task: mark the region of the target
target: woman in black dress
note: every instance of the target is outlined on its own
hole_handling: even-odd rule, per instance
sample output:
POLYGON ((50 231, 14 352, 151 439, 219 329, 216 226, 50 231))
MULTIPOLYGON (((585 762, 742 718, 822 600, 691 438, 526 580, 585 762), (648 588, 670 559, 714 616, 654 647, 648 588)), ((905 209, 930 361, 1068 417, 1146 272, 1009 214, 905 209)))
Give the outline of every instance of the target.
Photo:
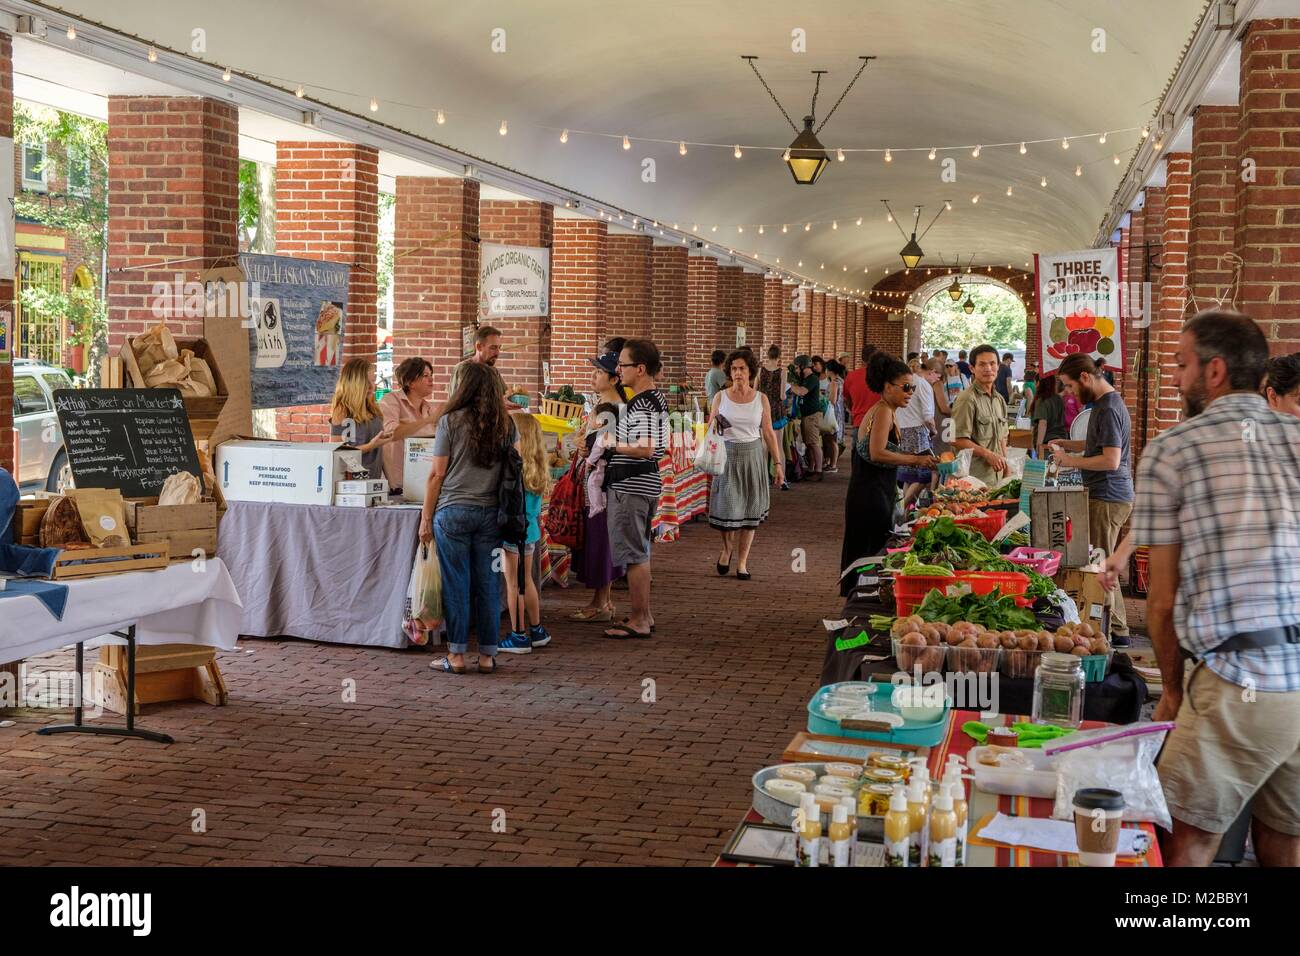
MULTIPOLYGON (((897 495, 897 469, 901 466, 933 469, 938 463, 932 454, 906 454, 900 450, 900 434, 895 422, 895 412, 908 404, 915 389, 912 373, 908 366, 892 354, 877 352, 868 363, 865 376, 868 388, 881 394, 882 398, 864 417, 854 437, 853 453, 856 457, 845 505, 845 526, 841 557, 841 570, 846 571, 852 561, 883 553, 893 525, 894 508, 897 495)), ((857 576, 849 573, 841 579, 841 594, 846 597, 851 593, 857 576)))

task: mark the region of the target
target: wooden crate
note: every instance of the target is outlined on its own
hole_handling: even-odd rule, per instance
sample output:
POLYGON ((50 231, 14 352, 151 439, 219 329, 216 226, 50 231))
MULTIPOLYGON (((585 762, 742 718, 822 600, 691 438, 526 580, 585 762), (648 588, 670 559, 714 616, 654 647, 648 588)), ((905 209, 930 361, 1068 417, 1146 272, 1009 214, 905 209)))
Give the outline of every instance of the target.
POLYGON ((218 516, 216 502, 211 500, 185 505, 159 506, 155 497, 125 500, 127 524, 133 541, 138 544, 170 543, 170 561, 191 560, 195 549, 201 549, 209 558, 216 554, 218 516))
MULTIPOLYGON (((229 697, 213 648, 185 644, 137 646, 135 693, 132 712, 138 715, 142 704, 197 699, 218 707, 225 705, 229 697)), ((107 709, 125 715, 127 703, 127 647, 118 645, 101 646, 99 663, 95 667, 97 679, 94 685, 99 691, 99 703, 107 709)))
POLYGON ((17 503, 13 523, 14 540, 19 545, 38 547, 40 526, 51 499, 47 498, 37 498, 33 499, 20 499, 17 503))
POLYGON ((64 580, 165 568, 170 560, 170 548, 166 541, 113 548, 88 548, 62 551, 56 560, 51 579, 64 580))
POLYGON ((581 403, 564 402, 552 399, 542 398, 540 409, 542 414, 565 420, 569 420, 582 415, 583 407, 581 403))
MULTIPOLYGON (((206 397, 182 396, 195 441, 206 441, 212 434, 228 397, 228 390, 220 369, 205 339, 175 337, 178 350, 188 349, 208 364, 217 388, 217 395, 206 397)), ((145 379, 139 368, 132 346, 134 337, 128 337, 121 347, 120 353, 126 385, 136 388, 146 388, 145 379)))

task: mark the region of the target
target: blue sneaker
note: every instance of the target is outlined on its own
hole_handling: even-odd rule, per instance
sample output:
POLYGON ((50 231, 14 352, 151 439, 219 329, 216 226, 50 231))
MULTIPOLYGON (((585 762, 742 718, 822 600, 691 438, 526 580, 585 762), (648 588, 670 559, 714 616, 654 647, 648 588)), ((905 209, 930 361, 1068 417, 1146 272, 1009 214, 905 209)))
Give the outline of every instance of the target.
POLYGON ((529 654, 532 650, 532 645, 528 636, 520 632, 511 631, 507 637, 499 640, 497 645, 499 653, 518 654, 529 654))
POLYGON ((544 626, 540 625, 529 627, 528 638, 533 648, 547 646, 551 641, 551 636, 544 626))

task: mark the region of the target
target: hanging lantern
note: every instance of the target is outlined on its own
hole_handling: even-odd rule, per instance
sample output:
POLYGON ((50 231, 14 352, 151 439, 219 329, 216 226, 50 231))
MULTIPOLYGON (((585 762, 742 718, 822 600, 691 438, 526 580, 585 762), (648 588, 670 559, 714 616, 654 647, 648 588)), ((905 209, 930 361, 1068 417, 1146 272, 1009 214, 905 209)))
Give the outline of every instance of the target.
POLYGON ((813 116, 805 116, 804 121, 804 129, 789 146, 789 157, 786 161, 797 184, 810 185, 815 183, 829 162, 829 157, 812 130, 813 116))
POLYGON ((917 240, 915 231, 913 232, 910 239, 900 252, 900 256, 908 269, 916 268, 919 263, 922 259, 924 254, 917 240))
POLYGON ((969 294, 966 300, 962 307, 963 311, 967 314, 973 313, 975 309, 975 305, 969 294))
POLYGON ((954 277, 952 284, 946 290, 952 302, 956 302, 960 300, 962 296, 962 289, 957 279, 954 277))

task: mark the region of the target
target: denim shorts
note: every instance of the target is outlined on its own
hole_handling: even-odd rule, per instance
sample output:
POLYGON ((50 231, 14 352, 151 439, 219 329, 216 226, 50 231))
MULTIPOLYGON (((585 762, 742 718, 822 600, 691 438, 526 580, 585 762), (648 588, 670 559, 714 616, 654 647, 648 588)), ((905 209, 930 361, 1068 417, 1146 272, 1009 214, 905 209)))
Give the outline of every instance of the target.
MULTIPOLYGON (((502 547, 504 550, 517 555, 519 550, 517 544, 507 542, 503 542, 502 547)), ((529 556, 534 554, 536 546, 535 542, 525 544, 525 555, 529 556)))

